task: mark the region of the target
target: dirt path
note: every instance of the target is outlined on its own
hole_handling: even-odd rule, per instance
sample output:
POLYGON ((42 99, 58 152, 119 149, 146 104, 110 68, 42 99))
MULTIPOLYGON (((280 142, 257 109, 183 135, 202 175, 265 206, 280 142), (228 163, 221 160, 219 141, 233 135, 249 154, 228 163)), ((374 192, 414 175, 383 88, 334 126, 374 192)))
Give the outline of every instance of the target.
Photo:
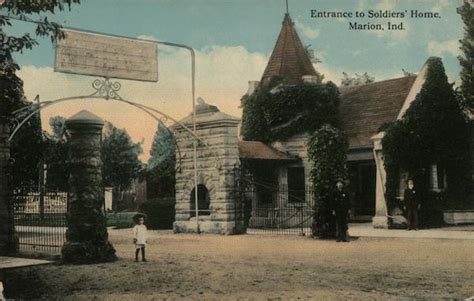
POLYGON ((252 235, 238 236, 190 235, 186 234, 174 235, 169 232, 152 232, 147 254, 149 261, 145 263, 132 261, 133 247, 129 230, 113 230, 110 237, 121 259, 116 263, 78 266, 67 266, 55 265, 30 268, 10 273, 6 293, 13 297, 57 299, 62 300, 150 300, 166 298, 220 300, 293 300, 338 299, 380 300, 405 298, 416 299, 466 298, 474 295, 474 242, 465 240, 395 239, 359 239, 347 244, 330 241, 317 241, 302 237, 252 235))

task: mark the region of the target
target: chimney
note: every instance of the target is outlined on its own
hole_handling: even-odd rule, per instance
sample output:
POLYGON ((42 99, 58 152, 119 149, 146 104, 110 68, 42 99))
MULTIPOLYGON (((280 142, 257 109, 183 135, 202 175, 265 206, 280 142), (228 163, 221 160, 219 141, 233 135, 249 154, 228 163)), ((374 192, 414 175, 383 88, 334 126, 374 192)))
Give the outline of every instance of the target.
POLYGON ((248 81, 249 85, 248 90, 246 94, 249 96, 251 96, 255 91, 258 87, 260 82, 258 81, 248 81))
POLYGON ((316 84, 320 81, 319 80, 318 76, 314 75, 303 75, 302 78, 303 82, 309 84, 316 84))

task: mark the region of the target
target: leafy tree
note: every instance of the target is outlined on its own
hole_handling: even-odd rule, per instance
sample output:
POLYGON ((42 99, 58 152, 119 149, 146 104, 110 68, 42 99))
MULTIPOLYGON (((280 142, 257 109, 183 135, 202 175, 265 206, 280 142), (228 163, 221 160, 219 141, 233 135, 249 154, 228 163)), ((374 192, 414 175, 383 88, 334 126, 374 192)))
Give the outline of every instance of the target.
POLYGON ((175 180, 176 150, 176 142, 172 132, 163 124, 160 122, 156 131, 150 152, 150 157, 148 161, 148 165, 146 170, 147 178, 148 195, 152 197, 156 195, 171 194, 174 188, 175 180))
POLYGON ((338 129, 328 124, 326 124, 312 134, 307 143, 307 152, 309 160, 312 162, 312 168, 310 172, 313 187, 315 202, 312 230, 314 237, 323 238, 335 237, 335 226, 331 215, 330 204, 335 186, 337 180, 346 178, 346 168, 345 164, 348 145, 345 135, 338 129))
MULTIPOLYGON (((12 112, 29 104, 25 99, 22 80, 15 74, 20 68, 13 58, 13 54, 27 49, 31 49, 38 43, 33 36, 41 37, 50 36, 52 41, 60 37, 59 24, 48 21, 46 14, 61 11, 75 3, 79 3, 79 0, 24 1, 12 0, 6 0, 0 7, 7 16, 0 16, 0 123, 8 123, 12 118, 12 112), (21 36, 13 36, 8 34, 7 27, 12 26, 11 18, 27 20, 29 15, 40 16, 34 33, 25 33, 21 36)), ((12 173, 12 185, 14 189, 27 184, 37 184, 42 153, 42 137, 39 117, 34 116, 18 133, 11 145, 11 155, 13 160, 12 173)))
POLYGON ((23 87, 22 82, 15 74, 19 67, 15 62, 12 55, 17 52, 21 52, 26 49, 31 49, 38 43, 32 35, 39 37, 50 36, 52 41, 61 37, 59 24, 53 22, 49 22, 45 14, 49 13, 53 14, 58 11, 63 11, 67 6, 70 10, 72 3, 80 3, 80 0, 60 0, 38 1, 6 0, 0 7, 8 16, 0 15, 0 110, 0 118, 4 119, 9 118, 12 111, 24 105, 23 87), (29 15, 41 16, 37 21, 37 23, 34 34, 28 32, 18 37, 7 34, 7 27, 12 27, 11 18, 27 20, 29 15))
POLYGON ((150 150, 150 157, 148 163, 147 170, 154 171, 160 174, 160 176, 174 176, 175 167, 175 163, 176 143, 174 137, 172 133, 161 121, 154 136, 152 146, 150 150))
POLYGON ((458 58, 462 67, 460 75, 462 81, 461 88, 461 93, 462 93, 465 105, 474 110, 474 7, 466 1, 458 11, 462 18, 464 23, 465 29, 464 37, 460 42, 463 55, 458 58))
POLYGON ((113 187, 116 192, 123 192, 130 188, 133 181, 137 176, 142 167, 142 165, 138 157, 142 150, 141 143, 133 143, 133 142, 127 132, 123 129, 118 129, 110 123, 106 123, 102 144, 101 153, 103 165, 103 175, 104 185, 113 187))
POLYGON ((39 116, 35 115, 27 121, 17 133, 11 143, 10 150, 12 162, 11 175, 11 188, 14 189, 27 188, 25 186, 38 185, 39 178, 43 156, 43 143, 41 129, 41 122, 39 116))
POLYGON ((68 147, 66 138, 65 125, 66 118, 59 116, 50 117, 49 124, 51 126, 52 134, 45 132, 43 133, 44 155, 44 162, 47 167, 47 176, 46 187, 56 189, 62 191, 68 191, 68 177, 69 173, 68 158, 68 147))
POLYGON ((398 188, 398 172, 405 169, 414 180, 425 200, 428 195, 429 179, 428 172, 430 165, 435 164, 446 172, 448 199, 452 202, 463 202, 469 186, 469 129, 467 119, 453 89, 453 85, 449 83, 442 62, 440 58, 430 58, 425 82, 420 92, 404 115, 402 119, 389 126, 382 141, 387 177, 386 188, 389 208, 395 204, 395 192, 398 188))

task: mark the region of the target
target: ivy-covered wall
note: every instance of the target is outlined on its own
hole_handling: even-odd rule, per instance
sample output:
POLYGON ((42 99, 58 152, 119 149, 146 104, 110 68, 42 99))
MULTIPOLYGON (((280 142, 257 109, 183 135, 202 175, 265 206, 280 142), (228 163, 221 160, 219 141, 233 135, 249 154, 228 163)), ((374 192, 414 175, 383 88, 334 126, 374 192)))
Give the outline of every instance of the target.
POLYGON ((430 203, 429 182, 429 166, 435 164, 445 171, 447 179, 446 197, 443 206, 447 208, 456 208, 461 207, 469 189, 469 133, 468 120, 461 108, 460 101, 447 78, 443 64, 440 58, 429 58, 425 82, 419 94, 401 119, 387 126, 385 130, 385 135, 382 141, 385 168, 387 172, 386 194, 389 210, 395 206, 397 201, 395 199, 399 183, 399 170, 407 171, 414 180, 418 190, 422 195, 425 210, 434 206, 430 203))
POLYGON ((338 125, 338 119, 339 91, 336 85, 331 82, 325 83, 313 84, 301 83, 295 86, 290 86, 284 87, 280 92, 272 93, 270 90, 279 84, 274 82, 273 84, 259 88, 256 92, 249 97, 243 98, 243 112, 241 132, 245 140, 249 140, 267 142, 271 142, 279 140, 285 140, 294 135, 306 132, 311 133, 318 129, 324 124, 338 125))

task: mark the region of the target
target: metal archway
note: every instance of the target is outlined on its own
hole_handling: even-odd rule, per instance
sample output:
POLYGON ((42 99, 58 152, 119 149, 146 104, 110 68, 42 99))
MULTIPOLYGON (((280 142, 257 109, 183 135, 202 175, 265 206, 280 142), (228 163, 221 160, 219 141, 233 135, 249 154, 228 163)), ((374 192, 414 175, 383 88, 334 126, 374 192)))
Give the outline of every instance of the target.
MULTIPOLYGON (((171 121, 178 125, 187 133, 199 142, 211 152, 215 159, 216 163, 216 168, 220 169, 221 166, 219 158, 213 149, 202 139, 199 136, 195 135, 193 130, 169 115, 149 106, 144 105, 125 99, 118 95, 121 85, 119 82, 111 82, 108 78, 102 79, 97 79, 92 82, 92 86, 96 91, 89 95, 75 96, 56 99, 32 104, 17 110, 13 112, 15 125, 13 130, 10 135, 9 140, 10 142, 26 122, 42 110, 60 103, 74 100, 97 99, 113 100, 130 105, 144 112, 158 122, 164 124, 168 121, 171 121)), ((177 170, 179 170, 181 166, 181 152, 177 144, 176 144, 179 160, 177 170)), ((175 131, 167 127, 170 130, 175 131)))

